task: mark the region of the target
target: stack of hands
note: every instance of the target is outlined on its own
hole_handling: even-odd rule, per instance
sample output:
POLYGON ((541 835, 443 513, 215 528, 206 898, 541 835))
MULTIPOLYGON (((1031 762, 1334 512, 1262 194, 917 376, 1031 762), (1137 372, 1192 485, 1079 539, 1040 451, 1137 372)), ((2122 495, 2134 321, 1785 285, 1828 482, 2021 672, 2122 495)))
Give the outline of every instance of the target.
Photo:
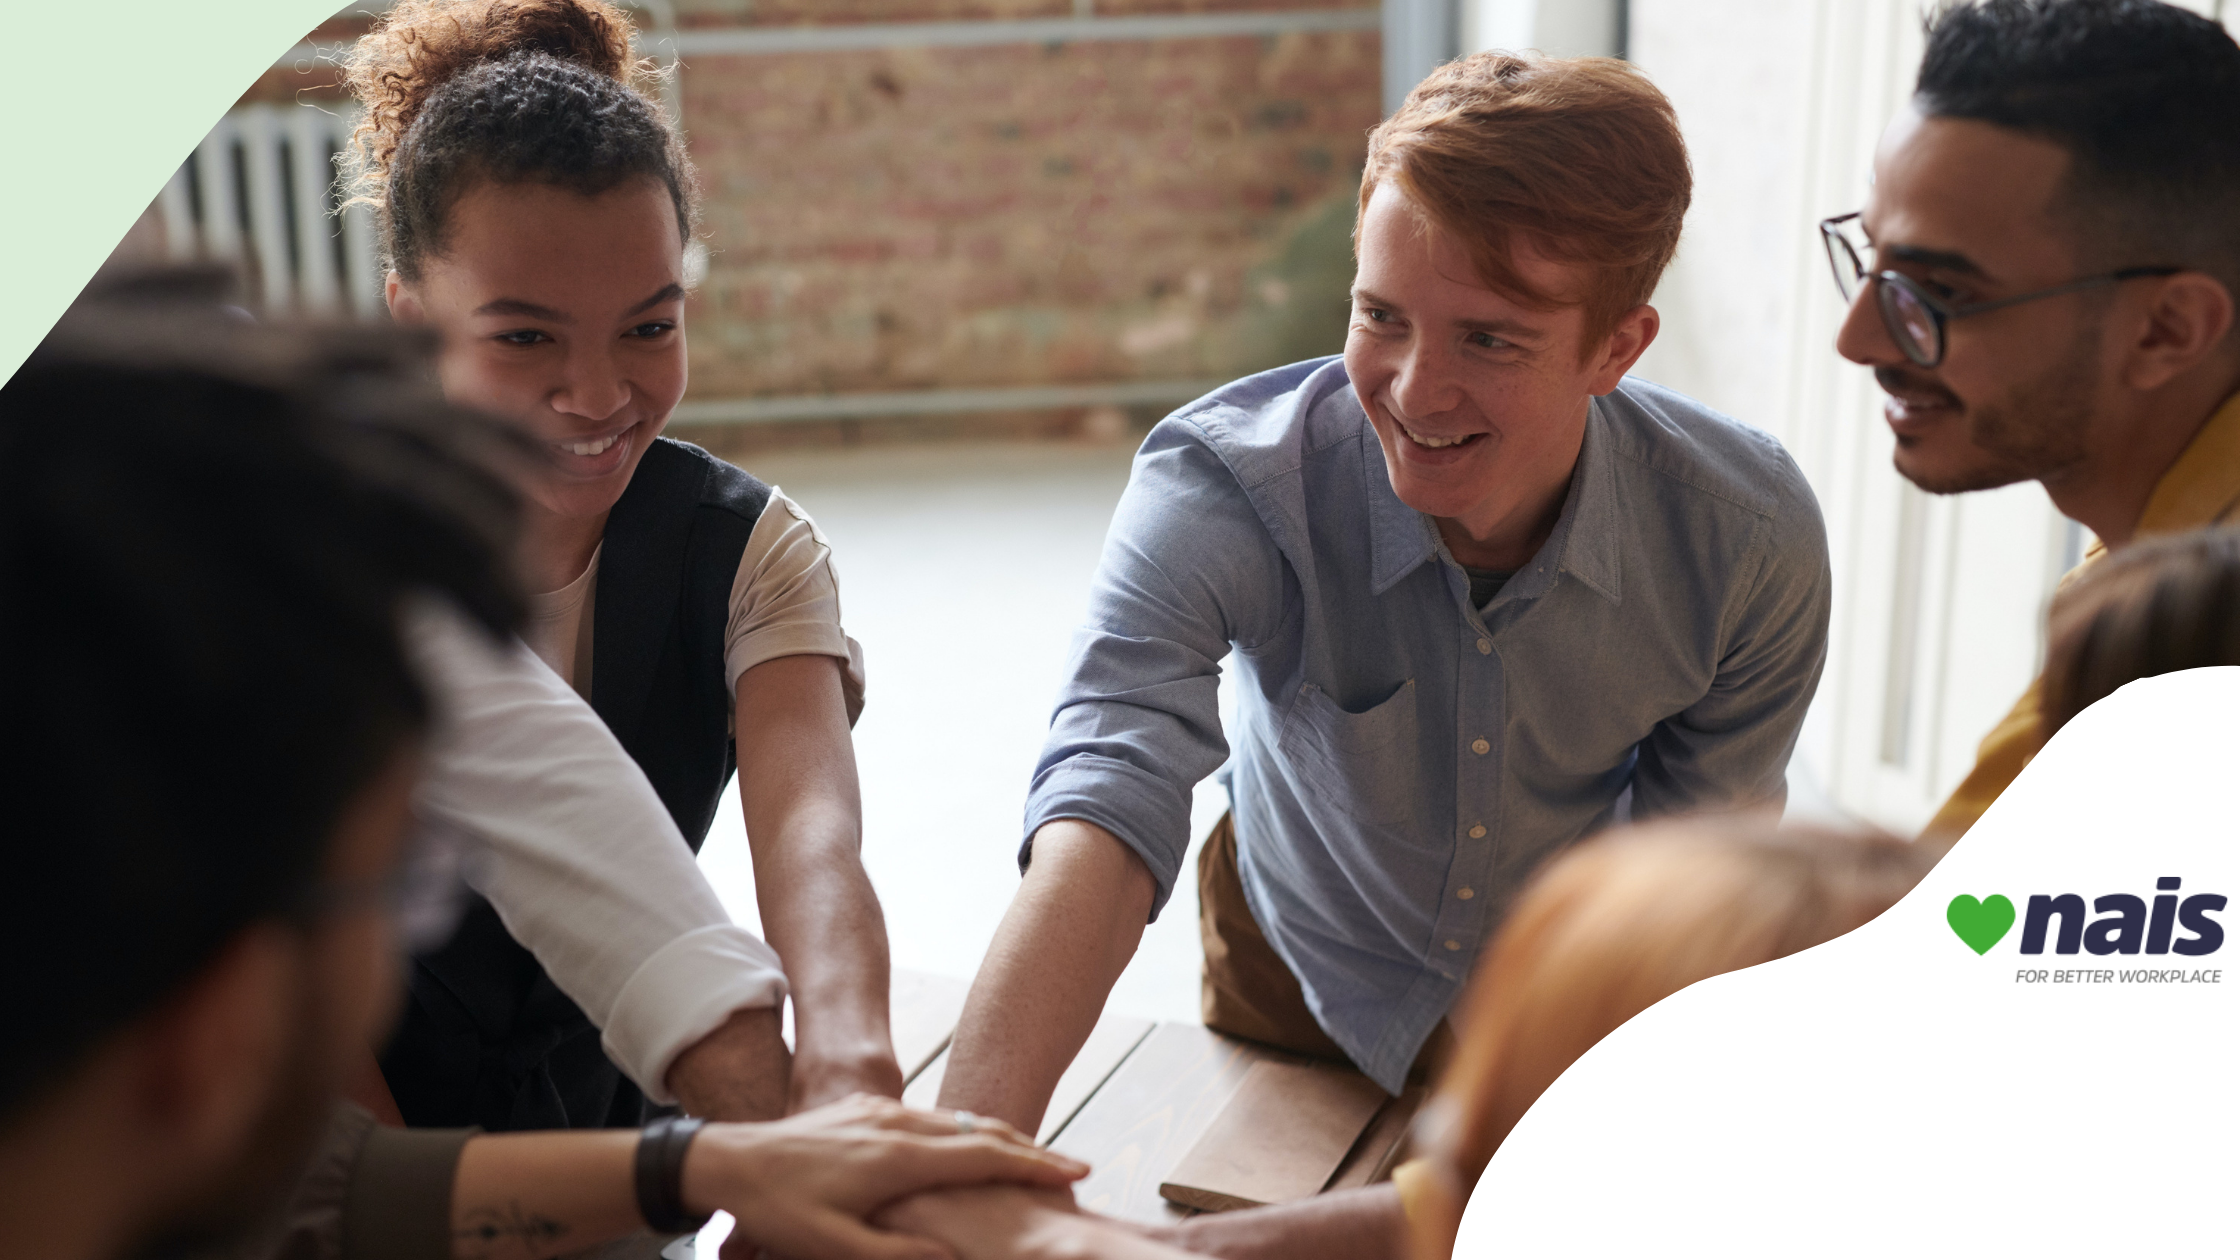
POLYGON ((800 1260, 866 1257, 875 1260, 946 1260, 984 1255, 1082 1255, 1096 1235, 1095 1254, 1158 1256, 1176 1254, 1077 1212, 1069 1186, 1088 1172, 1088 1165, 1042 1148, 1004 1121, 965 1112, 923 1112, 882 1097, 859 1095, 771 1123, 710 1123, 695 1139, 684 1164, 682 1186, 686 1206, 696 1213, 728 1211, 737 1223, 722 1252, 724 1260, 754 1260, 760 1252, 800 1260))

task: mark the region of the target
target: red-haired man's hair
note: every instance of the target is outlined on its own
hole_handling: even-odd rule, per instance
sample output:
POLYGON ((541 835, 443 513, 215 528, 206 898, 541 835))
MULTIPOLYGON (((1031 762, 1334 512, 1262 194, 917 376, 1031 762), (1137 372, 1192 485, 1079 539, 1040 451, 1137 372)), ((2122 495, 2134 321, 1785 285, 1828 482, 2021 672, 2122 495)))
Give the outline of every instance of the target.
POLYGON ((1591 356, 1624 312, 1647 302, 1677 247, 1693 181, 1673 106, 1645 76, 1627 62, 1606 58, 1557 59, 1534 53, 1489 51, 1458 60, 1436 70, 1411 92, 1402 107, 1371 134, 1359 199, 1364 212, 1377 185, 1391 182, 1426 219, 1464 245, 1486 286, 1533 307, 1582 306, 1586 314, 1581 354, 1591 356), (1512 261, 1520 237, 1545 258, 1586 267, 1592 277, 1583 292, 1547 293, 1525 282, 1512 261))

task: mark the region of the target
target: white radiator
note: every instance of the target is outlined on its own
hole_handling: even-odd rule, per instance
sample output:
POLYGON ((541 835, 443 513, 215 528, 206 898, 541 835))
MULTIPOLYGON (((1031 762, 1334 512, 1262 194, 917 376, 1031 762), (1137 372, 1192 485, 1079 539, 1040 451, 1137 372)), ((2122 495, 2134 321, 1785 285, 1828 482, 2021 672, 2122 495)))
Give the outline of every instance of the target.
POLYGON ((355 123, 355 110, 332 112, 311 105, 258 105, 243 106, 224 116, 164 188, 158 200, 170 256, 179 259, 202 257, 240 263, 252 297, 268 312, 373 315, 383 306, 371 211, 360 205, 338 214, 335 159, 355 123))

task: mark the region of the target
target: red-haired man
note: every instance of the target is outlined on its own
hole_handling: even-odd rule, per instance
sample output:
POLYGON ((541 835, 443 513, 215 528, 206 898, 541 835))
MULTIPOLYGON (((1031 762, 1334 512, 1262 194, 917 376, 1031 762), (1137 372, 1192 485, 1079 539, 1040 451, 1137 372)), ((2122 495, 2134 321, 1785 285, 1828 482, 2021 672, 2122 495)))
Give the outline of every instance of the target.
POLYGON ((1483 53, 1436 71, 1371 138, 1357 225, 1358 268, 1345 353, 1244 379, 1179 410, 1149 435, 1115 519, 1026 812, 1025 880, 988 954, 956 1036, 941 1102, 1003 1117, 1030 1132, 1141 936, 1180 876, 1193 785, 1223 763, 1233 809, 1199 862, 1208 1025, 1299 1052, 1350 1061, 1392 1091, 1442 1042, 1444 1017, 1519 884, 1551 854, 1621 815, 1782 801, 1785 766, 1823 663, 1830 583, 1821 519, 1810 488, 1778 442, 1626 373, 1659 329, 1648 298, 1675 248, 1691 189, 1687 157, 1668 101, 1624 62, 1483 53), (1224 733, 1214 699, 1224 657, 1240 685, 1237 721, 1224 733))

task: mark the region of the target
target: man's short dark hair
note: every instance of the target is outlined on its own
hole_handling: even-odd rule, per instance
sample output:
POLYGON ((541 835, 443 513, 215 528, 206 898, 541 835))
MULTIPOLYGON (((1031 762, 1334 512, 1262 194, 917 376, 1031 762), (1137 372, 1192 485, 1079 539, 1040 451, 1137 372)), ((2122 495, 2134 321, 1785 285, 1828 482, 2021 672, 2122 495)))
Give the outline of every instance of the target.
POLYGON ((215 304, 81 304, 0 390, 0 834, 8 838, 0 895, 1 1120, 18 1113, 105 1036, 157 1005, 245 926, 304 903, 344 811, 427 723, 431 709, 400 640, 399 610, 422 594, 449 599, 495 632, 516 625, 520 606, 508 564, 515 498, 470 442, 487 441, 485 422, 446 406, 432 385, 422 341, 381 330, 284 331, 247 326, 215 304))
POLYGON ((2055 210, 2076 233, 2085 270, 2176 264, 2206 272, 2240 298, 2240 45, 2211 19, 2154 0, 1988 0, 1947 5, 1930 16, 1915 100, 1926 116, 1981 120, 2054 142, 2072 156, 2072 169, 2055 210))

